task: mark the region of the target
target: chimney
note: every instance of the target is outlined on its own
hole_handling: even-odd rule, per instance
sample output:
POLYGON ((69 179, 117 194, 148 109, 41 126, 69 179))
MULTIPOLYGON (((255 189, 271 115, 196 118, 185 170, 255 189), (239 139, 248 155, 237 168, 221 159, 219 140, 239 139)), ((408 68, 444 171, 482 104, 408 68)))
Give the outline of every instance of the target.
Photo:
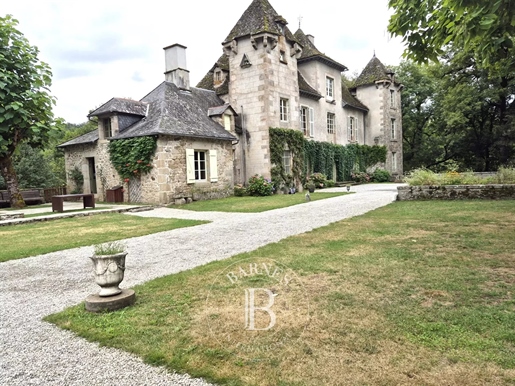
POLYGON ((164 48, 165 52, 165 63, 166 67, 165 76, 165 80, 174 84, 181 89, 190 90, 189 79, 189 71, 187 70, 186 59, 186 47, 180 44, 174 44, 164 48))
POLYGON ((310 34, 306 35, 306 36, 310 42, 314 45, 314 36, 310 34))

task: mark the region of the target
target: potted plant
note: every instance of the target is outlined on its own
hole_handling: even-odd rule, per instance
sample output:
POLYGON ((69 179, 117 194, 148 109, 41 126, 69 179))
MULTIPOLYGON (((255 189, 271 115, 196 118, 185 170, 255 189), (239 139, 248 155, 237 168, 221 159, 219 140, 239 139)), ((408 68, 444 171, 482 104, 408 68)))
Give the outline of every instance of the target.
POLYGON ((309 181, 306 185, 306 187, 310 193, 313 193, 315 190, 315 183, 314 185, 313 181, 309 181))
POLYGON ((102 297, 114 296, 119 294, 123 291, 119 288, 119 284, 123 281, 125 268, 125 258, 127 254, 125 246, 119 242, 110 242, 105 244, 95 245, 94 250, 94 255, 90 258, 93 262, 95 278, 96 283, 101 287, 101 289, 98 295, 102 297))

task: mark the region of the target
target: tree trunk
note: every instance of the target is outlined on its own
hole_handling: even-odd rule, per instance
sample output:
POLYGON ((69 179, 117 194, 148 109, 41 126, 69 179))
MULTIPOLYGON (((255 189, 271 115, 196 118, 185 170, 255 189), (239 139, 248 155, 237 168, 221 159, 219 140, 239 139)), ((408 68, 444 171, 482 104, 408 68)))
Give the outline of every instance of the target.
POLYGON ((24 208, 26 205, 21 194, 19 190, 19 186, 17 177, 13 165, 11 156, 0 157, 0 173, 4 179, 7 186, 7 190, 10 195, 10 204, 11 208, 24 208))

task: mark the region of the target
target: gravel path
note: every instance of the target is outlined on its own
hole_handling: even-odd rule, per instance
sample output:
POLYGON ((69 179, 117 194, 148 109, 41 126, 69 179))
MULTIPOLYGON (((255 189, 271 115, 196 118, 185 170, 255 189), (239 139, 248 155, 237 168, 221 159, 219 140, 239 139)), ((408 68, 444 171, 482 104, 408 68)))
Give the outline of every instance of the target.
MULTIPOLYGON (((205 381, 167 372, 163 369, 146 365, 138 358, 123 351, 97 346, 41 320, 45 316, 81 302, 91 293, 99 292, 93 281, 91 262, 87 257, 92 254, 92 247, 83 247, 0 264, 0 385, 192 385, 209 385, 205 381)), ((359 215, 390 203, 396 199, 396 184, 355 186, 351 190, 358 193, 266 212, 249 214, 200 212, 161 208, 151 211, 132 214, 147 217, 184 218, 210 220, 214 222, 199 226, 174 230, 126 240, 128 251, 127 268, 122 287, 128 288, 160 276, 171 274, 216 260, 224 259, 239 253, 253 250, 261 246, 347 218, 359 215)))

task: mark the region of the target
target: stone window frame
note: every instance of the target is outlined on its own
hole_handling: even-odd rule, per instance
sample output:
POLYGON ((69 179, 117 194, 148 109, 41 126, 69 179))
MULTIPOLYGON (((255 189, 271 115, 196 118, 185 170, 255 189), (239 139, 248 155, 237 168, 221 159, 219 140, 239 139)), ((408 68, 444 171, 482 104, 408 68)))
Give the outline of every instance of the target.
POLYGON ((395 97, 395 91, 394 89, 390 89, 390 107, 392 108, 396 108, 395 97))
POLYGON ((335 132, 335 114, 331 112, 327 112, 327 132, 330 134, 334 134, 335 132))
POLYGON ((358 140, 358 118, 354 116, 349 116, 348 119, 348 141, 351 142, 357 142, 358 140))
POLYGON ((289 99, 285 98, 280 98, 280 121, 283 122, 289 122, 289 99))
POLYGON ((392 140, 396 140, 397 139, 396 134, 396 120, 395 118, 391 118, 390 120, 391 126, 391 138, 392 140))
POLYGON ((392 152, 392 172, 396 172, 398 169, 398 163, 397 156, 397 152, 392 152))
POLYGON ((102 119, 102 124, 104 139, 107 139, 113 136, 112 130, 112 126, 111 117, 107 117, 102 119))
POLYGON ((334 82, 335 82, 334 78, 326 75, 326 100, 331 101, 335 100, 334 99, 334 82))
POLYGON ((300 122, 301 128, 303 131, 304 136, 314 137, 314 109, 311 107, 305 105, 301 105, 300 108, 300 122))
POLYGON ((217 161, 218 163, 217 150, 212 149, 210 150, 204 149, 200 149, 186 148, 186 175, 188 184, 197 183, 218 182, 218 168, 217 161))
POLYGON ((283 156, 282 160, 283 162, 283 166, 285 174, 291 174, 292 170, 292 155, 291 150, 285 149, 283 152, 283 156))

